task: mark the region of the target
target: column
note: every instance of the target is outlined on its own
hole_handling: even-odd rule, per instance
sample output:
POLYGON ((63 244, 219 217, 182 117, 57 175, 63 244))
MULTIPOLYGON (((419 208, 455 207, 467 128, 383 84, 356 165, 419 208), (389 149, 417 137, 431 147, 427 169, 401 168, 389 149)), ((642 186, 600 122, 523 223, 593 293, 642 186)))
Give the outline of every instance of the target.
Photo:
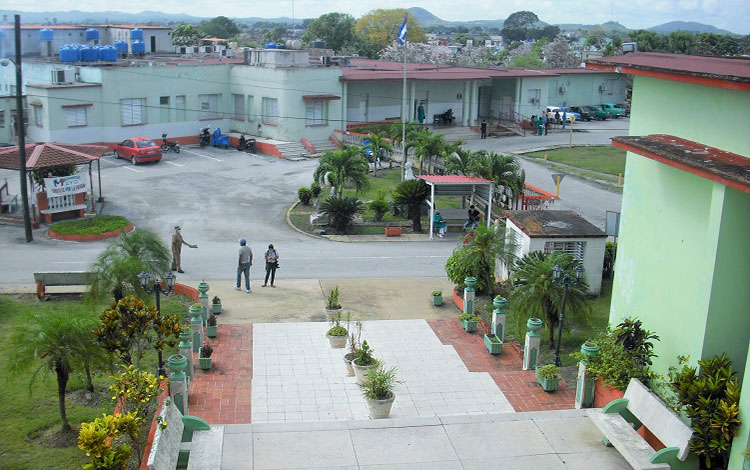
POLYGON ((493 300, 494 309, 492 316, 492 333, 496 335, 501 342, 504 342, 504 337, 506 321, 506 315, 504 311, 504 308, 507 303, 506 299, 499 296, 493 300))
POLYGON ((190 308, 191 320, 190 322, 191 326, 192 348, 192 352, 198 352, 199 347, 203 344, 203 340, 204 336, 203 333, 202 306, 199 304, 193 304, 190 308))
POLYGON ((527 326, 528 330, 525 338, 523 364, 523 370, 534 370, 538 364, 540 344, 540 336, 539 331, 542 327, 542 320, 538 318, 530 318, 527 322, 527 326))
POLYGON ((585 357, 579 363, 577 378, 577 384, 575 402, 575 408, 578 409, 591 407, 594 400, 594 393, 595 381, 586 370, 586 365, 589 358, 598 355, 599 347, 596 343, 586 342, 581 347, 581 352, 585 357))
POLYGON ((465 81, 463 84, 462 103, 462 107, 461 126, 468 126, 469 115, 469 111, 468 98, 470 94, 469 82, 465 81))
POLYGON ((190 331, 184 331, 180 336, 179 353, 187 358, 187 366, 185 372, 188 377, 188 384, 194 375, 194 366, 192 358, 192 347, 191 336, 192 336, 190 331))
POLYGON ((172 372, 170 374, 170 397, 183 415, 188 415, 188 383, 185 371, 187 364, 187 357, 180 354, 176 354, 169 357, 167 361, 168 366, 172 372))
POLYGON ((473 277, 466 277, 464 281, 465 283, 464 296, 463 313, 468 314, 474 314, 475 292, 474 288, 476 285, 477 279, 473 277))
POLYGON ((414 114, 414 102, 416 95, 416 81, 412 80, 410 84, 409 98, 408 107, 409 105, 408 113, 409 117, 409 121, 413 121, 416 120, 416 116, 414 114))
POLYGON ((348 121, 347 117, 348 99, 348 82, 344 81, 342 84, 341 110, 340 130, 346 131, 348 121))

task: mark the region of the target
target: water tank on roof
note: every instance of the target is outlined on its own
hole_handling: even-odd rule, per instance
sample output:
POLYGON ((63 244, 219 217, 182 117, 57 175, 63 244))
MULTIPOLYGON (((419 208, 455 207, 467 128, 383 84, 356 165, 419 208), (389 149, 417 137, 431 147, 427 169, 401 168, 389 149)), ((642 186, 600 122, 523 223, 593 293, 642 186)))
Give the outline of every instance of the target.
POLYGON ((301 42, 302 41, 294 39, 296 40, 287 40, 285 44, 287 49, 292 49, 297 50, 301 48, 301 42))
POLYGON ((130 39, 133 40, 143 40, 143 33, 142 29, 138 28, 135 28, 130 30, 130 39))
POLYGON ((115 41, 114 46, 117 51, 117 53, 123 55, 127 55, 128 53, 128 48, 129 50, 128 43, 125 41, 115 41))
POLYGON ((323 40, 319 39, 312 41, 312 48, 321 49, 325 49, 326 45, 326 42, 323 40))
POLYGON ((88 41, 97 41, 100 39, 99 34, 99 30, 94 28, 88 28, 85 33, 87 42, 88 41))
POLYGON ((113 46, 104 46, 100 48, 100 60, 107 62, 116 62, 118 58, 118 53, 117 49, 113 46))
POLYGON ((98 61, 98 49, 85 45, 80 48, 80 60, 83 62, 94 62, 98 61))
POLYGON ((145 44, 144 42, 139 40, 135 40, 134 42, 133 40, 131 47, 133 55, 134 54, 145 54, 146 50, 145 44))
POLYGON ((69 63, 78 62, 78 49, 74 48, 69 45, 64 45, 60 47, 60 62, 69 63))
POLYGON ((48 28, 42 28, 39 33, 41 42, 42 41, 52 41, 53 39, 53 30, 52 30, 48 28))
POLYGON ((277 44, 273 43, 268 43, 265 45, 265 49, 278 49, 277 44))

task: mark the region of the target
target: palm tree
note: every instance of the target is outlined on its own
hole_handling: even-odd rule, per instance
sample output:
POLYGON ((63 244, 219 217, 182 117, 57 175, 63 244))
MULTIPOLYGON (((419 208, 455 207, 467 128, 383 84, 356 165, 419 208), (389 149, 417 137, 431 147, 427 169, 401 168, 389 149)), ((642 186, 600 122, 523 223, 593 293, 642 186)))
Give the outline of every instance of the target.
POLYGON ((73 346, 73 338, 77 335, 76 328, 68 315, 54 314, 36 315, 31 318, 27 325, 14 331, 10 339, 10 368, 14 373, 19 374, 36 365, 31 377, 30 388, 40 372, 48 371, 55 374, 57 381, 59 411, 62 425, 62 431, 70 431, 71 427, 67 419, 65 395, 67 385, 73 364, 76 358, 73 346))
POLYGON ((393 193, 393 202, 399 205, 406 205, 408 208, 409 219, 413 221, 413 232, 417 233, 421 233, 421 228, 420 211, 422 205, 429 195, 429 187, 422 179, 402 181, 396 188, 393 193))
POLYGON ((71 316, 71 320, 72 324, 70 345, 77 360, 83 368, 86 378, 86 390, 89 392, 94 392, 94 387, 92 377, 92 368, 102 369, 107 366, 109 362, 104 350, 99 345, 94 334, 94 331, 98 325, 97 318, 85 313, 71 316))
POLYGON ((498 257, 505 266, 512 266, 516 259, 517 245, 514 238, 506 239, 506 230, 502 227, 491 225, 490 227, 482 226, 478 226, 466 248, 469 252, 468 259, 478 267, 479 275, 483 277, 484 285, 486 285, 490 296, 494 296, 494 277, 496 262, 498 257))
POLYGON ((472 170, 476 164, 477 157, 478 153, 474 151, 460 147, 444 158, 444 169, 446 174, 456 174, 466 176, 470 176, 472 170))
MULTIPOLYGON (((553 267, 559 264, 565 272, 575 277, 574 268, 581 263, 573 259, 570 254, 559 252, 546 254, 540 251, 529 253, 516 262, 512 277, 514 286, 511 295, 515 309, 525 315, 519 315, 519 322, 530 316, 538 317, 544 315, 547 320, 550 348, 554 348, 554 331, 558 321, 563 291, 563 287, 554 282, 553 267)), ((585 298, 588 286, 585 279, 581 279, 578 283, 568 288, 566 310, 572 314, 581 313, 586 309, 585 298)))
POLYGON ((344 233, 356 214, 362 211, 363 207, 361 201, 352 197, 330 197, 322 203, 320 208, 321 212, 329 216, 331 220, 332 224, 339 233, 344 233))
POLYGON ((473 163, 472 174, 495 182, 498 187, 500 194, 507 196, 509 201, 515 199, 521 192, 523 188, 520 176, 520 166, 515 156, 509 155, 504 155, 493 152, 480 151, 473 163))
POLYGON ((432 159, 434 156, 443 155, 445 151, 446 145, 445 138, 440 134, 424 133, 418 137, 414 146, 415 150, 415 158, 419 161, 420 167, 420 173, 422 175, 424 162, 426 159, 428 163, 428 173, 431 168, 432 159))
POLYGON ((321 158, 318 166, 313 175, 315 182, 322 184, 328 183, 332 186, 336 187, 336 193, 339 197, 343 196, 344 187, 348 184, 353 185, 358 193, 369 186, 368 174, 369 170, 369 165, 366 159, 361 155, 361 151, 358 147, 342 145, 342 147, 336 150, 326 152, 321 158))
POLYGON ((383 136, 376 133, 372 133, 367 136, 370 142, 370 146, 373 152, 373 159, 375 164, 374 169, 374 176, 377 176, 378 164, 378 157, 381 156, 381 152, 393 152, 393 147, 390 141, 383 136))

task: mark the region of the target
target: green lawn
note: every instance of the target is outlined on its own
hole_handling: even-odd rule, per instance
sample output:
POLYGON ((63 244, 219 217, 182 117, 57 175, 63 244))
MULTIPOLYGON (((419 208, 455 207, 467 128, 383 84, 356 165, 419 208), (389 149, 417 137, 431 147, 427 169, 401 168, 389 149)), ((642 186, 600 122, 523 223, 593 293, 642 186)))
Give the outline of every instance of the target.
POLYGON ((589 147, 582 147, 564 148, 540 152, 525 154, 529 157, 543 159, 546 153, 548 161, 556 162, 584 169, 591 170, 617 176, 625 171, 626 151, 610 146, 591 146, 589 147))
MULTIPOLYGON (((33 395, 30 395, 29 382, 31 373, 15 376, 10 373, 6 364, 0 362, 0 388, 3 398, 0 402, 0 415, 3 423, 4 435, 0 442, 1 467, 16 470, 63 470, 80 469, 87 460, 84 453, 75 446, 60 448, 51 448, 32 442, 32 437, 59 430, 60 422, 57 397, 56 380, 52 375, 41 373, 35 382, 33 395)), ((15 329, 24 327, 32 315, 50 313, 64 315, 87 308, 81 301, 58 301, 38 302, 34 296, 0 296, 0 357, 6 359, 9 355, 7 340, 15 329)), ((106 389, 111 383, 109 370, 94 377, 96 392, 103 392, 101 405, 93 407, 83 406, 67 400, 67 416, 72 427, 77 430, 82 422, 89 422, 105 413, 113 412, 113 403, 106 389)), ((162 303, 162 312, 184 313, 191 300, 180 296, 169 296, 162 303)), ((85 379, 81 370, 73 370, 67 389, 68 393, 85 388, 85 379)), ((141 364, 143 370, 156 371, 156 352, 152 351, 141 364)), ((165 358, 176 352, 176 348, 164 352, 165 358)), ((97 316, 103 305, 90 313, 97 316)))
POLYGON ((127 227, 130 223, 124 216, 102 215, 96 217, 91 220, 81 219, 60 222, 51 226, 50 230, 62 235, 89 235, 98 234, 115 231, 127 227))

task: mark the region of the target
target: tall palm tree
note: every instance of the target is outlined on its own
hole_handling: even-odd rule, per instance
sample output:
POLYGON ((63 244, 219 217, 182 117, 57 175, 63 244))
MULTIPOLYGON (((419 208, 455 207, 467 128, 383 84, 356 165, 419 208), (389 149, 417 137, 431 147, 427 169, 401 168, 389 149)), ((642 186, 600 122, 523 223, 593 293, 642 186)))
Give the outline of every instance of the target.
POLYGON ((494 297, 494 289, 495 279, 494 277, 496 262, 499 258, 505 266, 512 266, 516 259, 517 245, 514 238, 510 239, 506 238, 506 232, 505 228, 494 225, 488 227, 479 225, 473 233, 473 236, 467 246, 469 260, 478 266, 479 275, 483 277, 484 284, 486 285, 490 295, 494 297))
POLYGON ((353 185, 358 193, 369 186, 368 174, 369 170, 369 165, 366 159, 362 156, 359 148, 354 146, 342 145, 342 147, 336 150, 326 152, 320 160, 318 166, 313 175, 315 182, 322 184, 327 183, 336 187, 336 194, 342 198, 344 187, 348 184, 353 185))
POLYGON ((412 220, 414 233, 421 233, 421 228, 420 211, 422 205, 429 195, 429 187, 423 180, 419 179, 402 181, 396 188, 393 193, 393 202, 399 205, 406 205, 408 208, 409 219, 412 220))
POLYGON ((383 136, 377 133, 372 133, 367 136, 368 140, 369 138, 371 148, 373 153, 374 169, 374 176, 377 176, 378 164, 378 157, 381 156, 381 152, 389 152, 389 153, 393 151, 393 146, 390 141, 383 136))
MULTIPOLYGON (((573 259, 570 254, 558 252, 546 254, 540 251, 529 253, 516 262, 512 277, 514 286, 511 295, 514 307, 519 313, 519 321, 523 321, 527 318, 532 316, 536 317, 545 316, 547 320, 550 348, 554 348, 554 331, 558 323, 563 291, 563 287, 554 282, 553 267, 558 264, 563 268, 565 273, 575 276, 574 269, 580 262, 573 259)), ((585 298, 588 286, 584 278, 576 284, 569 287, 566 302, 566 311, 575 316, 586 310, 585 298)))
POLYGON ((517 198, 523 188, 520 176, 520 165, 516 157, 511 155, 504 155, 494 152, 480 151, 473 163, 472 173, 476 176, 494 181, 501 193, 507 196, 509 201, 517 198))
POLYGON ((474 168, 478 153, 474 151, 460 147, 456 149, 444 159, 444 169, 446 174, 454 174, 466 176, 470 176, 473 168, 474 168))
POLYGON ((110 364, 105 352, 98 343, 94 334, 94 331, 98 325, 97 318, 86 313, 79 314, 71 315, 70 319, 72 324, 70 344, 77 361, 83 368, 86 379, 86 390, 93 393, 94 389, 92 377, 92 369, 102 369, 110 364))
POLYGON ((420 165, 420 174, 422 174, 425 160, 428 162, 428 171, 430 171, 433 157, 443 155, 445 151, 446 145, 445 138, 440 134, 424 133, 418 137, 414 146, 414 153, 416 158, 420 165))

